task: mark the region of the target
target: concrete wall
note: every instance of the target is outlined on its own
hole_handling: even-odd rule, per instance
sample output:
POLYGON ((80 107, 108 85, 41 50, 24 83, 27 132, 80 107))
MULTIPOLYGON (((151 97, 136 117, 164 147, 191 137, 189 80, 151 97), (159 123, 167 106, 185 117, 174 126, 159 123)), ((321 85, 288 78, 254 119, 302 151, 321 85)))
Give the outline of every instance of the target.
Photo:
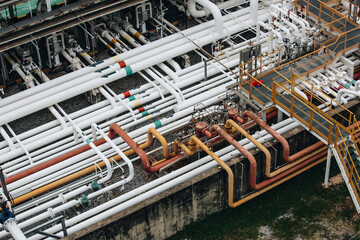
MULTIPOLYGON (((185 225, 203 218, 210 214, 227 208, 228 193, 227 175, 225 171, 216 167, 174 188, 162 193, 146 202, 141 203, 117 214, 97 224, 82 230, 66 238, 67 239, 99 240, 126 239, 164 239, 174 234, 185 227, 185 225)), ((234 172, 235 180, 235 186, 234 201, 240 200, 241 195, 250 191, 249 182, 249 163, 247 159, 235 158, 228 162, 234 172)), ((288 140, 290 147, 290 155, 318 141, 317 139, 301 127, 299 127, 283 135, 288 140)), ((283 155, 282 147, 279 143, 273 140, 265 144, 272 156, 272 159, 276 159, 277 167, 283 163, 282 153, 283 155)), ((265 158, 262 152, 252 151, 258 161, 257 178, 257 183, 265 179, 265 158)), ((359 101, 355 100, 345 106, 359 116, 360 114, 359 101)))
MULTIPOLYGON (((69 239, 74 239, 78 238, 86 240, 93 239, 101 240, 110 239, 162 239, 169 237, 190 223, 203 218, 210 214, 227 208, 228 195, 227 176, 226 172, 216 167, 190 180, 175 188, 165 192, 156 197, 117 214, 97 224, 82 230, 66 238, 69 239)), ((234 172, 235 178, 235 187, 234 200, 240 199, 241 195, 250 191, 249 182, 249 163, 247 159, 235 158, 228 163, 234 172)), ((302 128, 300 127, 284 135, 287 139, 292 150, 290 154, 311 144, 317 141, 314 137, 302 128)), ((271 141, 266 144, 273 158, 277 157, 277 165, 282 164, 282 147, 278 142, 271 141)), ((258 183, 265 178, 265 158, 263 152, 252 151, 258 162, 258 183)))

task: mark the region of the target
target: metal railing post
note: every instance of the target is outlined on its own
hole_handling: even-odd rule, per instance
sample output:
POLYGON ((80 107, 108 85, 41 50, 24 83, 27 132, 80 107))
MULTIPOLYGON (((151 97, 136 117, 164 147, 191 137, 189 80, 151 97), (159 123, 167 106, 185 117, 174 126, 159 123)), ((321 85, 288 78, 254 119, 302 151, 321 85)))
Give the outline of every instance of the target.
POLYGON ((331 140, 332 130, 334 125, 335 124, 331 123, 329 129, 328 141, 328 145, 331 145, 331 140))
POLYGON ((309 127, 309 131, 312 131, 312 127, 313 117, 313 110, 312 108, 310 114, 310 118, 309 125, 310 123, 309 127))
POLYGON ((276 84, 277 83, 273 82, 272 87, 272 100, 273 104, 276 104, 276 84))
POLYGON ((319 12, 318 20, 318 24, 322 23, 321 22, 321 15, 322 7, 323 3, 320 3, 319 12))

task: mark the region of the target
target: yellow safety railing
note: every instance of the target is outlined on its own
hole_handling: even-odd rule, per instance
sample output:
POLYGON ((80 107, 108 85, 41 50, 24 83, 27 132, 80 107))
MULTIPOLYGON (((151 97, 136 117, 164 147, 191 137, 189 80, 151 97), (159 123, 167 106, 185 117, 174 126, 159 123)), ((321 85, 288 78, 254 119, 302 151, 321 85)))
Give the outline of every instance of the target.
MULTIPOLYGON (((346 143, 342 134, 338 126, 336 126, 335 142, 334 146, 337 151, 337 152, 340 157, 342 164, 349 179, 349 182, 354 190, 356 198, 357 198, 358 202, 360 202, 359 194, 360 190, 360 176, 353 159, 350 153, 349 148, 346 143)), ((357 142, 354 142, 355 148, 356 146, 356 150, 359 154, 358 146, 357 148, 357 142)), ((359 161, 356 158, 355 161, 359 161)))
POLYGON ((354 18, 358 18, 358 14, 360 7, 353 3, 347 0, 343 0, 343 2, 345 2, 349 5, 346 9, 343 4, 341 5, 339 5, 339 2, 341 1, 336 1, 336 8, 342 9, 346 11, 349 19, 354 18))
POLYGON ((245 63, 243 63, 238 66, 241 70, 239 75, 240 83, 241 84, 246 84, 248 79, 246 79, 243 77, 249 74, 252 74, 258 71, 260 72, 259 76, 261 77, 265 72, 264 68, 266 68, 266 70, 269 65, 273 65, 271 67, 275 64, 275 65, 280 63, 280 53, 281 49, 278 49, 268 53, 260 56, 245 63), (245 70, 247 65, 254 62, 259 62, 259 66, 249 71, 245 70), (276 57, 273 56, 278 56, 276 57))
POLYGON ((291 90, 286 88, 277 82, 273 82, 272 91, 272 102, 282 108, 288 112, 291 118, 295 118, 301 122, 310 129, 308 131, 313 131, 330 144, 333 142, 332 137, 335 132, 334 126, 335 124, 323 115, 322 112, 312 106, 309 105, 307 101, 300 98, 296 95, 293 86, 291 90), (305 120, 303 116, 299 116, 299 114, 308 115, 309 121, 305 120), (301 107, 297 104, 295 104, 295 100, 301 103, 301 107), (290 96, 289 100, 284 93, 290 96), (317 127, 314 127, 314 123, 316 123, 317 127), (322 127, 323 131, 318 130, 322 127), (279 88, 282 92, 278 91, 279 88))
POLYGON ((264 75, 269 73, 269 71, 265 73, 265 69, 272 68, 272 70, 274 65, 278 65, 280 62, 280 53, 281 49, 277 49, 277 50, 270 52, 248 62, 242 64, 238 66, 240 70, 239 78, 240 80, 239 84, 239 88, 244 92, 248 94, 250 100, 253 98, 262 105, 266 104, 257 98, 253 94, 254 91, 257 92, 270 101, 271 99, 268 94, 264 93, 264 90, 260 91, 252 86, 252 83, 255 82, 264 87, 271 93, 271 89, 264 84, 260 82, 257 78, 261 79, 260 78, 264 75), (245 66, 250 63, 252 64, 254 61, 258 61, 260 66, 255 68, 250 71, 245 71, 245 66), (253 75, 257 71, 261 72, 256 79, 253 75), (245 87, 248 86, 248 89, 245 87))
MULTIPOLYGON (((292 77, 290 80, 276 70, 274 71, 280 76, 285 79, 288 84, 293 88, 297 88, 306 94, 308 94, 310 99, 304 99, 309 105, 323 114, 326 118, 331 120, 335 124, 339 126, 348 133, 351 134, 350 126, 353 124, 354 113, 336 101, 329 97, 325 94, 319 89, 296 73, 292 73, 292 77), (329 112, 325 112, 314 105, 315 101, 326 106, 329 110, 329 112), (324 99, 317 96, 318 95, 322 96, 324 99), (295 81, 299 79, 302 81, 295 81), (329 101, 325 101, 326 98, 329 101), (335 120, 339 118, 339 121, 335 120), (336 108, 333 107, 335 104, 336 108), (308 87, 304 87, 304 85, 308 87), (338 122, 341 121, 342 123, 338 122)), ((298 93, 294 92, 298 97, 302 97, 298 93)), ((284 83, 280 84, 284 86, 284 83)))

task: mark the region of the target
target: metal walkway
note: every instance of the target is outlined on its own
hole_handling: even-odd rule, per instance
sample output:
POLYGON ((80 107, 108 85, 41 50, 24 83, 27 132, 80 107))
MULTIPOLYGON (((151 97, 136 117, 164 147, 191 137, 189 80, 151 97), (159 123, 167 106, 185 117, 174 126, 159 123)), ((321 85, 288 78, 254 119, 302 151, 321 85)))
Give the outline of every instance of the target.
MULTIPOLYGON (((239 85, 240 91, 248 99, 263 109, 275 106, 292 118, 320 140, 330 147, 342 173, 358 213, 360 213, 360 175, 360 160, 358 147, 355 143, 359 140, 356 133, 360 131, 360 126, 357 121, 354 114, 340 104, 334 102, 330 97, 326 96, 332 102, 327 105, 323 99, 317 98, 315 93, 322 93, 322 91, 304 79, 303 76, 307 76, 311 73, 325 67, 333 62, 342 54, 359 46, 360 38, 360 26, 350 20, 337 10, 340 6, 335 2, 322 2, 315 0, 301 1, 295 4, 306 6, 307 16, 311 17, 324 27, 314 35, 314 51, 293 61, 281 64, 280 53, 281 49, 255 59, 260 62, 260 66, 247 73, 245 69, 246 63, 240 65, 240 81, 239 85), (326 105, 329 112, 325 112, 315 106, 314 101, 319 101, 326 105), (297 88, 310 95, 310 99, 306 99, 298 93, 297 88), (278 67, 262 74, 263 67, 267 66, 271 69, 274 65, 278 67), (261 75, 253 77, 255 71, 261 75), (333 104, 339 106, 333 110, 333 104), (253 86, 254 81, 258 86, 253 86), (337 36, 332 35, 337 32, 337 36), (276 60, 274 56, 279 56, 276 60)), ((350 10, 349 17, 353 16, 351 12, 356 12, 350 10)), ((353 5, 357 13, 358 7, 353 5)))

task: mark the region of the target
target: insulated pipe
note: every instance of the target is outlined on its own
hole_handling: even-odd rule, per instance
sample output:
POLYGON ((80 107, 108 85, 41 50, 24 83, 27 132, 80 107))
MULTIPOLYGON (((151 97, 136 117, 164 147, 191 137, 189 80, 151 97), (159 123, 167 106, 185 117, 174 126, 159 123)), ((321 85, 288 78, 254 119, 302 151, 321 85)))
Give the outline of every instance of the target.
MULTIPOLYGON (((98 121, 97 119, 96 121, 98 121)), ((94 121, 95 121, 95 120, 94 119, 94 121)))
MULTIPOLYGON (((268 29, 268 27, 264 22, 260 21, 258 21, 256 25, 256 43, 259 44, 260 44, 260 26, 264 27, 264 28, 268 29)), ((268 35, 270 32, 269 30, 268 35)), ((269 45, 270 47, 270 42, 269 45)), ((270 39, 270 36, 269 37, 270 39)))
POLYGON ((15 149, 15 146, 11 138, 3 128, 4 127, 0 126, 0 133, 3 137, 9 147, 10 151, 11 151, 15 149))
MULTIPOLYGON (((288 121, 286 119, 284 123, 288 121)), ((166 177, 171 177, 167 175, 166 177)), ((155 183, 150 183, 153 184, 155 183)), ((291 120, 290 118, 289 120, 291 120)), ((170 173, 170 175, 171 175, 171 174, 170 173)), ((159 180, 160 180, 160 179, 159 178, 159 180)), ((145 186, 144 185, 144 187, 145 187, 145 186)))
MULTIPOLYGON (((174 171, 173 173, 169 173, 171 174, 165 176, 160 179, 157 180, 161 181, 165 181, 165 179, 167 179, 171 177, 170 175, 176 174, 174 171)), ((139 188, 144 188, 144 189, 151 185, 153 186, 155 184, 156 180, 155 181, 148 184, 145 184, 147 185, 139 188)), ((203 164, 204 163, 198 162, 194 163, 195 164, 200 164, 199 166, 203 164)), ((280 124, 286 124, 284 123, 289 121, 288 120, 286 120, 282 123, 280 124)), ((202 170, 198 169, 196 174, 198 174, 198 170, 200 171, 202 170)), ((134 195, 132 196, 136 196, 139 194, 137 193, 134 195)), ((130 202, 134 203, 135 199, 130 202)), ((211 164, 209 165, 213 166, 215 165, 211 164)), ((189 166, 184 167, 187 168, 191 166, 189 166)), ((141 190, 139 189, 135 189, 139 191, 141 190)), ((187 170, 184 169, 185 173, 187 170)), ((111 211, 112 213, 110 214, 113 214, 113 211, 111 211)), ((231 155, 227 154, 228 155, 230 156, 231 155)), ((175 172, 180 172, 178 171, 177 171, 175 172)), ((174 183, 172 184, 177 184, 175 183, 174 183)), ((147 194, 146 194, 144 195, 149 195, 147 194)), ((104 206, 102 207, 107 207, 105 206, 104 206)), ((171 186, 170 182, 169 183, 171 186)), ((290 118, 289 120, 291 120, 290 118)), ((208 168, 207 166, 206 168, 208 168)))
POLYGON ((25 240, 27 239, 22 231, 17 224, 14 218, 9 218, 4 224, 4 226, 9 232, 15 240, 25 240))
MULTIPOLYGON (((86 151, 91 149, 90 145, 85 145, 60 156, 30 168, 17 174, 11 176, 7 178, 5 178, 5 183, 8 184, 19 180, 25 177, 47 168, 79 154, 86 151)), ((115 132, 116 134, 114 127, 116 125, 110 125, 109 130, 108 137, 112 140, 115 136, 115 132)), ((103 144, 107 141, 103 138, 93 142, 94 146, 98 146, 103 144)))
MULTIPOLYGON (((196 9, 195 2, 199 4, 210 11, 212 14, 214 18, 215 22, 215 39, 217 40, 222 38, 225 37, 224 29, 223 25, 223 21, 221 13, 218 7, 213 3, 208 0, 189 0, 189 11, 192 15, 192 13, 197 14, 198 11, 196 9)), ((255 1, 256 1, 257 4, 257 0, 252 0, 255 1)))
MULTIPOLYGON (((104 208, 104 211, 91 218, 89 218, 80 223, 75 226, 68 228, 68 233, 73 233, 88 226, 90 226, 114 214, 148 199, 161 193, 167 189, 169 189, 192 177, 193 172, 189 172, 177 178, 172 181, 166 182, 162 185, 153 189, 152 189, 147 192, 140 195, 134 195, 134 198, 128 201, 122 203, 111 209, 107 206, 101 206, 101 208, 104 208)), ((261 190, 244 198, 236 203, 235 207, 240 205, 268 190, 295 176, 312 167, 318 164, 324 160, 322 159, 317 161, 290 175, 268 187, 261 190)), ((58 225, 47 230, 47 232, 53 232, 61 230, 61 226, 58 225)), ((40 236, 34 236, 29 239, 39 239, 40 236)), ((68 222, 74 223, 74 221, 67 220, 67 226, 69 226, 68 222)), ((211 163, 212 167, 214 165, 211 163)), ((154 185, 153 183, 150 185, 154 185)))
POLYGON ((258 0, 250 0, 250 20, 252 20, 253 24, 256 24, 258 21, 258 0))
MULTIPOLYGON (((28 96, 32 96, 33 94, 62 83, 79 77, 94 71, 101 69, 110 65, 122 61, 119 59, 125 59, 137 55, 139 55, 147 50, 154 49, 165 44, 178 40, 184 36, 180 33, 178 33, 158 40, 145 45, 138 49, 135 49, 130 52, 121 54, 107 59, 102 62, 97 64, 65 75, 52 80, 52 81, 45 85, 44 84, 40 85, 35 88, 24 91, 1 100, 0 103, 0 107, 8 105, 9 103, 13 103, 28 96)), ((210 27, 214 24, 214 20, 212 20, 207 22, 185 30, 182 33, 186 35, 190 35, 198 32, 210 27)), ((233 13, 236 17, 244 14, 248 13, 248 9, 243 9, 233 13)), ((224 21, 229 21, 234 16, 226 15, 224 17, 224 21)))
MULTIPOLYGON (((214 84, 210 84, 209 86, 206 86, 210 88, 213 86, 210 86, 214 84)), ((192 93, 196 94, 196 90, 195 92, 192 93)), ((170 103, 171 103, 175 102, 173 101, 171 102, 170 103)), ((219 84, 221 83, 220 81, 219 84)), ((208 80, 207 82, 209 82, 208 80)), ((166 102, 168 103, 170 102, 166 102)), ((215 79, 216 81, 216 78, 215 79)), ((206 83, 206 82, 205 81, 205 83, 206 83)), ((189 90, 190 90, 190 89, 189 88, 189 90)), ((187 91, 187 90, 186 89, 186 91, 187 91)), ((150 113, 150 112, 149 111, 149 113, 150 113)), ((130 125, 129 124, 129 126, 130 126, 130 125)))
MULTIPOLYGON (((145 68, 150 66, 154 64, 154 60, 157 59, 159 60, 155 62, 161 62, 178 55, 196 48, 197 47, 192 44, 194 43, 187 43, 189 44, 182 45, 180 50, 179 48, 168 51, 166 55, 158 55, 151 58, 144 59, 144 61, 148 62, 147 66, 144 66, 145 68)), ((106 78, 109 78, 104 83, 110 82, 108 80, 113 79, 110 81, 114 81, 114 79, 119 79, 120 75, 124 74, 126 75, 130 73, 132 72, 136 72, 140 69, 134 68, 135 66, 139 66, 140 63, 136 63, 131 68, 132 71, 130 72, 130 67, 126 68, 126 72, 120 70, 117 74, 114 74, 106 78)), ((87 82, 85 85, 83 84, 78 85, 76 93, 79 94, 78 89, 84 89, 83 91, 89 87, 92 88, 98 87, 101 83, 97 80, 94 82, 97 82, 96 86, 91 85, 90 83, 91 81, 87 82), (89 86, 87 87, 84 86, 89 86)), ((244 24, 240 25, 234 25, 228 28, 230 32, 237 32, 243 28, 244 28, 244 24)), ((203 38, 204 42, 201 41, 201 45, 208 43, 213 41, 213 37, 208 35, 203 38)), ((73 92, 68 90, 67 92, 67 96, 66 98, 70 97, 70 92, 73 92)), ((17 118, 19 118, 19 114, 17 112, 16 114, 17 118)), ((148 44, 144 46, 147 46, 151 44, 148 44)), ((24 113, 25 115, 25 111, 21 111, 24 113)), ((34 104, 31 105, 34 106, 34 104)))

